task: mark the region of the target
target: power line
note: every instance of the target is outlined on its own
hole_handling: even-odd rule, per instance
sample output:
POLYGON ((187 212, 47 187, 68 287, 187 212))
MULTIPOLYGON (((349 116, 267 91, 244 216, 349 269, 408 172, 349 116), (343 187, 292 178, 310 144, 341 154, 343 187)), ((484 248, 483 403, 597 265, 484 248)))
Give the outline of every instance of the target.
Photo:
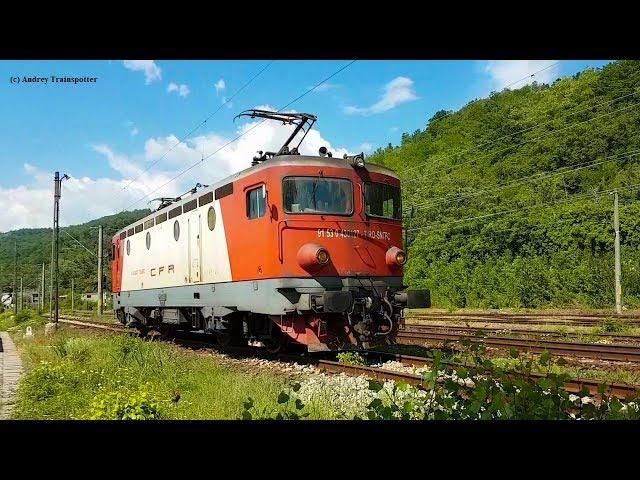
MULTIPOLYGON (((449 171, 453 170, 477 160, 492 155, 497 155, 515 147, 521 146, 561 132, 577 126, 585 124, 604 117, 612 115, 619 112, 627 110, 640 104, 640 102, 638 102, 625 106, 610 112, 596 116, 586 120, 570 124, 560 129, 555 129, 532 139, 526 140, 517 144, 511 145, 503 149, 496 152, 489 152, 461 163, 453 165, 446 169, 449 171)), ((437 171, 430 174, 423 175, 414 177, 414 180, 422 180, 441 172, 437 171)))
POLYGON ((187 133, 172 146, 159 158, 153 162, 142 172, 135 178, 129 181, 126 185, 122 187, 123 190, 127 188, 135 181, 140 178, 143 174, 147 172, 155 165, 168 155, 172 150, 187 139, 191 135, 205 124, 226 105, 249 85, 269 67, 276 61, 271 61, 252 77, 228 99, 224 102, 212 113, 190 131, 187 133))
POLYGON ((486 193, 498 191, 507 188, 531 181, 536 181, 566 174, 580 170, 608 163, 617 159, 624 158, 630 158, 640 154, 640 149, 636 149, 631 151, 615 155, 611 157, 604 158, 606 159, 587 162, 573 166, 566 166, 546 174, 542 172, 537 173, 523 177, 501 184, 495 185, 495 188, 489 188, 465 194, 446 197, 435 198, 436 201, 430 201, 423 203, 408 205, 414 208, 432 207, 445 203, 454 202, 477 196, 486 193))
MULTIPOLYGON (((534 76, 539 73, 548 69, 555 65, 559 64, 561 62, 557 61, 555 63, 541 69, 523 78, 502 88, 508 88, 513 85, 521 81, 534 76)), ((456 111, 448 111, 443 115, 429 123, 429 126, 433 125, 437 122, 452 115, 456 111)))
POLYGON ((537 73, 541 73, 543 71, 547 70, 552 67, 559 64, 560 62, 561 61, 557 61, 545 67, 531 74, 524 77, 523 78, 503 87, 503 90, 509 88, 514 85, 522 81, 530 78, 535 76, 537 73))
POLYGON ((87 251, 94 256, 97 257, 97 254, 88 249, 83 243, 78 240, 65 230, 64 229, 61 231, 70 237, 74 240, 87 251))
MULTIPOLYGON (((461 155, 482 147, 490 145, 497 142, 540 127, 548 125, 558 120, 558 118, 554 118, 545 122, 536 124, 509 134, 504 135, 495 139, 477 144, 459 152, 455 152, 444 156, 442 159, 450 158, 456 155, 461 155)), ((565 119, 569 117, 600 106, 609 104, 640 93, 640 90, 636 89, 634 91, 607 101, 597 103, 594 105, 590 105, 582 109, 572 112, 559 118, 561 119, 565 119)), ((401 174, 412 171, 422 166, 426 165, 427 162, 423 162, 399 171, 398 173, 401 174)), ((408 181, 419 179, 423 177, 410 177, 408 181)), ((544 113, 548 113, 552 110, 550 110, 544 113)))
MULTIPOLYGON (((618 192, 635 188, 640 187, 640 183, 605 191, 592 192, 578 195, 574 195, 569 198, 554 202, 534 205, 496 212, 450 221, 440 225, 440 226, 433 229, 436 230, 443 228, 451 224, 457 224, 469 221, 490 218, 500 215, 524 211, 536 208, 545 207, 571 202, 579 199, 596 195, 602 195, 615 192, 617 190, 618 192)), ((438 224, 438 222, 431 222, 429 224, 405 230, 408 232, 411 231, 423 230, 438 224)))
MULTIPOLYGON (((252 127, 237 136, 210 154, 204 157, 200 161, 196 162, 163 184, 127 206, 123 211, 143 200, 183 175, 198 165, 199 165, 239 139, 264 123, 268 119, 264 119, 252 127)), ((286 105, 280 108, 277 112, 280 112, 293 104, 308 94, 315 90, 321 85, 328 81, 351 65, 357 61, 353 60, 336 71, 297 97, 286 105)))

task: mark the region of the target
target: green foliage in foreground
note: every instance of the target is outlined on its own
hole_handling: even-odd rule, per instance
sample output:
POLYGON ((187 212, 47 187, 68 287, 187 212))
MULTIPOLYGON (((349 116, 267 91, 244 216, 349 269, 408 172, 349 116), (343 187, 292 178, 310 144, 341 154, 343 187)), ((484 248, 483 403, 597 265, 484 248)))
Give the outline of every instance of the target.
POLYGON ((337 354, 337 359, 339 363, 349 365, 364 365, 365 361, 361 354, 357 352, 349 351, 347 352, 342 352, 337 354))
MULTIPOLYGON (((475 100, 450 115, 438 112, 423 129, 403 136, 401 145, 378 150, 369 160, 396 170, 403 181, 403 203, 409 243, 406 282, 413 287, 431 289, 434 307, 527 308, 557 306, 610 307, 614 304, 613 205, 612 195, 598 193, 640 184, 640 105, 640 61, 621 61, 555 81, 552 85, 532 85, 491 94, 488 98, 475 100), (535 179, 522 180, 536 174, 535 179)), ((623 296, 628 307, 640 307, 640 187, 620 191, 623 296)))
MULTIPOLYGON (((485 345, 465 341, 465 350, 461 355, 465 365, 454 367, 443 361, 442 351, 434 351, 432 369, 423 373, 423 389, 403 383, 369 381, 368 392, 363 392, 369 400, 362 411, 352 416, 344 415, 335 418, 382 420, 562 420, 579 419, 604 420, 640 419, 640 405, 636 400, 623 402, 608 394, 605 383, 599 386, 600 402, 594 402, 586 388, 578 395, 570 394, 562 388, 570 378, 566 373, 553 373, 554 364, 560 366, 566 364, 561 358, 553 362, 549 353, 545 352, 536 360, 522 356, 513 349, 511 356, 515 363, 508 372, 485 357, 485 345), (545 370, 543 378, 535 379, 529 377, 534 369, 545 370)), ((244 404, 243 419, 297 419, 306 416, 306 405, 295 397, 302 387, 295 383, 290 389, 279 393, 277 409, 256 410, 251 399, 244 404)))
POLYGON ((33 339, 23 339, 21 334, 14 335, 28 370, 20 383, 14 418, 27 419, 224 419, 235 418, 241 414, 243 401, 249 394, 260 408, 273 408, 277 404, 273 399, 286 384, 281 376, 262 374, 258 377, 221 364, 213 358, 182 350, 167 343, 144 341, 136 337, 100 335, 84 332, 59 330, 53 337, 44 337, 39 329, 33 339))

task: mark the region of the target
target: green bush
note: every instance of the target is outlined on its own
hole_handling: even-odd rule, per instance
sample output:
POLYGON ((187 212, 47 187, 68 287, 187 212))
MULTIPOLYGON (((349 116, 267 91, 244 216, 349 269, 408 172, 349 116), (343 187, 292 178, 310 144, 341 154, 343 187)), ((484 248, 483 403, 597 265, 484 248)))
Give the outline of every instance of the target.
POLYGON ((146 383, 135 391, 111 391, 100 393, 93 398, 90 405, 90 410, 85 419, 96 420, 143 420, 160 419, 159 403, 155 401, 151 391, 151 383, 146 383))

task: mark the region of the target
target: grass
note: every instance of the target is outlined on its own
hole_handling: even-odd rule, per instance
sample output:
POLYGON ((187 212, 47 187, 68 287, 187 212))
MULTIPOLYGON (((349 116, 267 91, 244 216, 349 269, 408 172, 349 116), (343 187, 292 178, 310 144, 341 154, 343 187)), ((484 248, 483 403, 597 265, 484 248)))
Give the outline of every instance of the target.
POLYGON ((61 329, 48 338, 43 335, 42 328, 37 328, 33 338, 27 340, 14 330, 14 338, 23 358, 27 371, 19 385, 17 403, 12 417, 20 419, 93 419, 116 418, 209 419, 234 419, 240 417, 246 397, 252 397, 259 408, 276 406, 278 394, 287 384, 286 376, 262 373, 258 376, 217 363, 214 358, 183 350, 168 343, 144 341, 136 337, 61 329))
POLYGON ((47 320, 37 314, 37 311, 25 309, 26 310, 19 311, 15 316, 12 310, 4 312, 0 314, 0 331, 16 332, 20 330, 24 332, 29 325, 33 330, 45 324, 47 320))

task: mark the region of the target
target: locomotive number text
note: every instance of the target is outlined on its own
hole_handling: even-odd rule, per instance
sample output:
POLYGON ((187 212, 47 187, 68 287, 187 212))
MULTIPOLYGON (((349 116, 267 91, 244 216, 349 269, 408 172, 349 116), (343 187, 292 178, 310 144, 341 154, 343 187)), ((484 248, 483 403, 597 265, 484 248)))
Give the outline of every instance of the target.
POLYGON ((333 229, 328 228, 326 229, 318 229, 317 234, 318 238, 362 238, 367 239, 390 240, 390 232, 378 230, 363 230, 365 231, 355 230, 333 229))

